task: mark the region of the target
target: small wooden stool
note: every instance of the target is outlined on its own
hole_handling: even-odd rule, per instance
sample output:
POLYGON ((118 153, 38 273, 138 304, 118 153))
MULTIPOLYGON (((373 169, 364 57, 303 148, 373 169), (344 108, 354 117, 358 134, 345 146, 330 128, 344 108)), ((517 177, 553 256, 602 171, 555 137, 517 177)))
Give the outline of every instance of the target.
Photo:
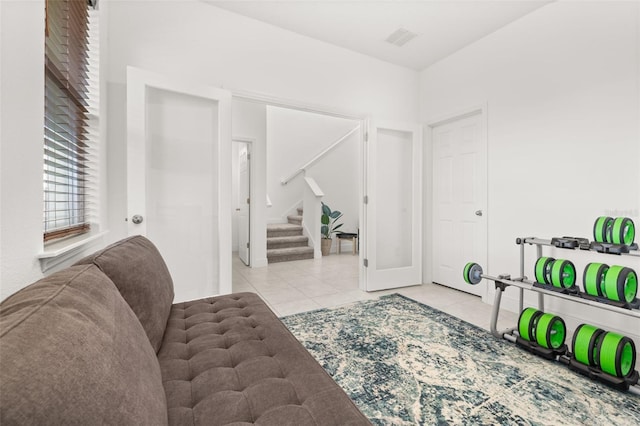
POLYGON ((342 240, 350 240, 352 244, 352 253, 354 256, 357 252, 358 244, 358 234, 354 233, 336 233, 338 245, 337 243, 337 254, 341 254, 341 244, 342 240))

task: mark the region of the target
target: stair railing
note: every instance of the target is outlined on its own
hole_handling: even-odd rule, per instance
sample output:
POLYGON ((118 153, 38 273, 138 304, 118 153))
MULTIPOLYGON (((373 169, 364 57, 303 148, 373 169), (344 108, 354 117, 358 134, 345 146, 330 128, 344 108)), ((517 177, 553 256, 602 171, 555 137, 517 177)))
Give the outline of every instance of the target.
POLYGON ((303 218, 302 223, 303 229, 303 233, 309 240, 310 246, 314 247, 314 258, 322 258, 321 249, 320 229, 321 209, 321 201, 324 194, 314 179, 310 177, 304 177, 305 183, 303 191, 303 218))
POLYGON ((360 129, 360 125, 358 125, 348 132, 333 143, 329 146, 317 154, 310 160, 303 165, 298 168, 291 174, 281 179, 281 184, 285 185, 294 178, 298 175, 306 171, 310 167, 322 158, 328 153, 345 140, 352 134, 360 129))

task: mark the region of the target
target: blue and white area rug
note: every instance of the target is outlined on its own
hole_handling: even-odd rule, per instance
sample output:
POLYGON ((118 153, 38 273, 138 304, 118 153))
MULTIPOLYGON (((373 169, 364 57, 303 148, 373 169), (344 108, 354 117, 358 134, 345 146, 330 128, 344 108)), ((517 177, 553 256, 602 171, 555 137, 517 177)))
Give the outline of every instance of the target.
POLYGON ((374 424, 387 425, 439 424, 504 425, 640 425, 640 397, 615 390, 586 378, 557 363, 545 360, 528 353, 508 342, 494 338, 489 332, 425 305, 395 294, 333 310, 324 309, 285 317, 283 321, 374 424))

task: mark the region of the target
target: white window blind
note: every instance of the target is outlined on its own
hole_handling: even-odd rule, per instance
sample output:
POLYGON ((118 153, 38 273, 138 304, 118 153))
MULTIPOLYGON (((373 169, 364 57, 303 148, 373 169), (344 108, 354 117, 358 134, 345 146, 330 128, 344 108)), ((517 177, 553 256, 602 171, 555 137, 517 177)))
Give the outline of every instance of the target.
POLYGON ((90 18, 87 0, 46 0, 44 147, 44 242, 90 231, 92 207, 92 194, 96 173, 95 151, 98 140, 98 113, 97 33, 97 17, 90 18))

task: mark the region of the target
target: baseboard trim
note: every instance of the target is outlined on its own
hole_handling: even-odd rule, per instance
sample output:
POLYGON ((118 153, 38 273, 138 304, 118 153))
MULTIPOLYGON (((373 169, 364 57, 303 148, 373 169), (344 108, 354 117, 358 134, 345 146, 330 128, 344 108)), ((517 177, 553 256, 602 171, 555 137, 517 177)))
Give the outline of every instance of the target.
POLYGON ((268 265, 268 261, 266 257, 264 258, 262 258, 255 260, 252 263, 250 267, 252 268, 265 267, 268 265))

